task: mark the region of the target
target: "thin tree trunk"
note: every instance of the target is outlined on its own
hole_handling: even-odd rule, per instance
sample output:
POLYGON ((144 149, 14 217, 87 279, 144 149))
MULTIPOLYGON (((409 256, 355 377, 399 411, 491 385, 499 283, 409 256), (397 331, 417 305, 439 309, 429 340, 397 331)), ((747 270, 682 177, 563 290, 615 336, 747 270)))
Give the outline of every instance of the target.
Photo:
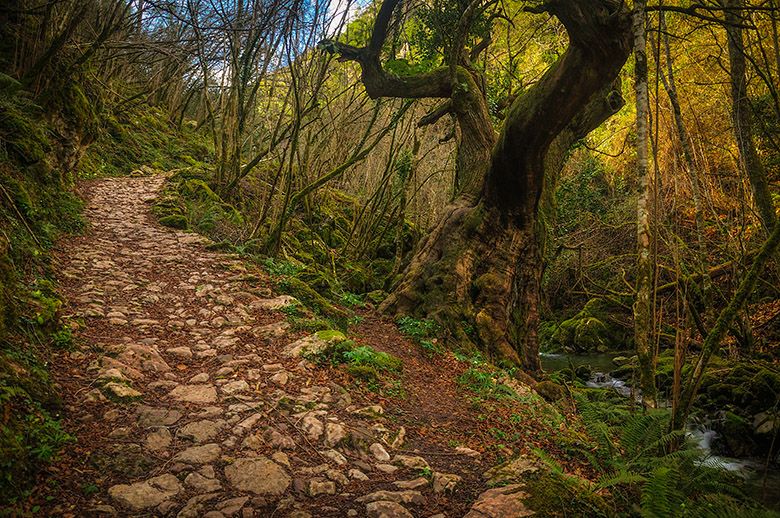
POLYGON ((739 151, 740 167, 749 179, 756 208, 762 224, 767 233, 771 233, 776 223, 775 210, 768 184, 766 169, 756 150, 753 137, 751 108, 747 88, 745 52, 742 29, 744 10, 743 0, 723 0, 724 6, 729 8, 725 10, 726 31, 728 36, 728 43, 732 104, 732 124, 739 151))
POLYGON ((650 177, 648 169, 648 69, 646 49, 646 26, 647 22, 646 7, 646 0, 637 0, 634 9, 634 40, 637 148, 637 176, 639 180, 639 197, 637 203, 637 265, 636 298, 634 305, 634 335, 636 351, 639 361, 640 386, 645 404, 654 408, 656 395, 652 341, 652 300, 654 267, 652 258, 651 247, 652 238, 650 224, 651 190, 650 177))
POLYGON ((776 225, 754 260, 750 268, 741 282, 736 292, 727 305, 721 312, 713 327, 706 337, 700 354, 684 389, 680 404, 674 417, 673 425, 679 428, 683 426, 688 417, 701 384, 703 375, 713 354, 719 350, 721 341, 728 331, 732 323, 752 292, 764 268, 777 251, 780 244, 780 225, 776 225))

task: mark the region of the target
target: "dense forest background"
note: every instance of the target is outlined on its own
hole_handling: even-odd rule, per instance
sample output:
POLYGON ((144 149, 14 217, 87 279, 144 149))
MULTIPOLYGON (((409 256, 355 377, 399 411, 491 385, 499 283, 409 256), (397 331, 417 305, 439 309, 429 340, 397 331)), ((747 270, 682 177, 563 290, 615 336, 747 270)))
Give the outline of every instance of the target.
POLYGON ((780 184, 780 7, 775 0, 728 0, 664 3, 558 0, 547 3, 447 0, 350 3, 288 0, 205 1, 17 0, 0 5, 0 300, 2 436, 5 496, 16 495, 42 462, 70 439, 57 423, 58 406, 45 366, 70 339, 58 316, 59 301, 47 252, 58 235, 80 231, 80 204, 73 187, 83 180, 106 176, 167 174, 166 185, 154 208, 163 225, 206 233, 220 249, 242 254, 264 265, 280 289, 312 308, 314 316, 296 322, 313 331, 350 327, 357 308, 374 307, 395 319, 431 354, 474 352, 555 401, 576 400, 586 420, 620 428, 633 415, 651 416, 658 433, 652 455, 664 465, 614 460, 643 440, 612 430, 602 484, 629 503, 646 502, 641 489, 666 487, 669 502, 718 493, 716 484, 671 496, 676 480, 691 483, 693 460, 680 454, 691 418, 703 418, 724 437, 721 454, 759 458, 776 469, 780 426, 780 271, 778 263, 780 184), (632 386, 630 397, 572 395, 571 388, 584 387, 594 373, 587 362, 544 369, 545 356, 611 355, 613 375, 632 386))

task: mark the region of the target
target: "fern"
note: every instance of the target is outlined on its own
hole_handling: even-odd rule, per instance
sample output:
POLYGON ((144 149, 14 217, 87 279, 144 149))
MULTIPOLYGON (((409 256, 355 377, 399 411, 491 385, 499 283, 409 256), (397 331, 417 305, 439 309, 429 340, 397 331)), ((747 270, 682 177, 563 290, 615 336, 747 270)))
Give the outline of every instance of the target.
MULTIPOLYGON (((575 397, 578 409, 588 433, 599 446, 596 450, 582 452, 601 473, 593 490, 608 490, 628 510, 639 504, 642 516, 651 517, 684 516, 764 516, 760 510, 752 508, 739 489, 735 475, 708 462, 695 445, 685 441, 685 433, 681 431, 668 431, 669 413, 664 411, 652 411, 644 413, 631 413, 611 402, 589 400, 578 393, 575 397)), ((547 456, 537 453, 544 463, 558 474, 561 467, 547 456)))
POLYGON ((679 515, 678 511, 685 500, 685 495, 679 490, 678 485, 680 474, 674 465, 672 466, 661 466, 656 468, 648 479, 642 491, 641 503, 643 516, 662 518, 679 515))
POLYGON ((564 470, 559 462, 544 451, 537 448, 533 448, 532 451, 552 473, 560 475, 564 475, 564 470))
POLYGON ((610 475, 603 475, 599 479, 596 486, 597 489, 607 489, 615 486, 641 484, 646 482, 647 478, 643 475, 628 471, 623 467, 617 473, 610 475))

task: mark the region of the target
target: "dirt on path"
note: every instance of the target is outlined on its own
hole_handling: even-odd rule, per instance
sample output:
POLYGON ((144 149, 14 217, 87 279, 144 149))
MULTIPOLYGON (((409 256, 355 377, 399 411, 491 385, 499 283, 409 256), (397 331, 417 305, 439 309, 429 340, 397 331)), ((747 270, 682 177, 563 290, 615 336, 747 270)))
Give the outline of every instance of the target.
MULTIPOLYGON (((435 376, 436 367, 419 361, 418 375, 432 377, 413 387, 403 409, 367 391, 349 391, 340 370, 317 367, 299 356, 301 351, 323 347, 328 338, 291 331, 282 311, 290 297, 273 295, 268 278, 236 256, 208 250, 206 237, 159 226, 150 207, 165 178, 156 177, 95 180, 84 185, 90 231, 62 242, 57 249, 58 277, 67 303, 63 313, 75 329, 76 349, 51 366, 65 404, 65 428, 77 439, 48 471, 34 494, 44 514, 60 516, 285 516, 296 517, 345 516, 398 517, 423 516, 525 516, 526 510, 517 501, 511 514, 496 514, 478 498, 485 489, 481 476, 491 460, 470 448, 446 446, 432 429, 457 428, 467 412, 448 394, 455 390, 451 377, 435 376)), ((358 340, 393 341, 392 347, 408 348, 392 325, 369 313, 356 333, 358 340)))

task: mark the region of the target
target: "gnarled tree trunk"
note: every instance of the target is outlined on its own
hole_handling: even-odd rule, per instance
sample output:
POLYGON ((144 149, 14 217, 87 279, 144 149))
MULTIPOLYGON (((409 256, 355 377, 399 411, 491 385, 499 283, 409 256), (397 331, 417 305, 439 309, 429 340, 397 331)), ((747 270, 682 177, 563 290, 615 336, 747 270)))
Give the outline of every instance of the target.
POLYGON ((542 247, 538 217, 539 202, 545 187, 561 169, 569 146, 622 107, 622 99, 611 87, 630 52, 630 18, 620 0, 555 0, 528 10, 553 13, 565 26, 571 43, 562 57, 545 73, 541 80, 514 101, 497 138, 493 132, 486 105, 467 66, 458 66, 454 75, 445 67, 419 76, 401 78, 384 73, 379 62, 379 52, 391 13, 400 0, 386 0, 380 9, 369 46, 361 49, 326 41, 342 58, 360 62, 363 81, 370 96, 425 97, 450 98, 461 130, 458 163, 463 169, 457 173, 466 180, 461 192, 420 245, 398 286, 380 309, 392 314, 406 314, 437 319, 457 342, 470 341, 498 359, 521 365, 532 374, 540 372, 537 335, 542 267, 542 247))

